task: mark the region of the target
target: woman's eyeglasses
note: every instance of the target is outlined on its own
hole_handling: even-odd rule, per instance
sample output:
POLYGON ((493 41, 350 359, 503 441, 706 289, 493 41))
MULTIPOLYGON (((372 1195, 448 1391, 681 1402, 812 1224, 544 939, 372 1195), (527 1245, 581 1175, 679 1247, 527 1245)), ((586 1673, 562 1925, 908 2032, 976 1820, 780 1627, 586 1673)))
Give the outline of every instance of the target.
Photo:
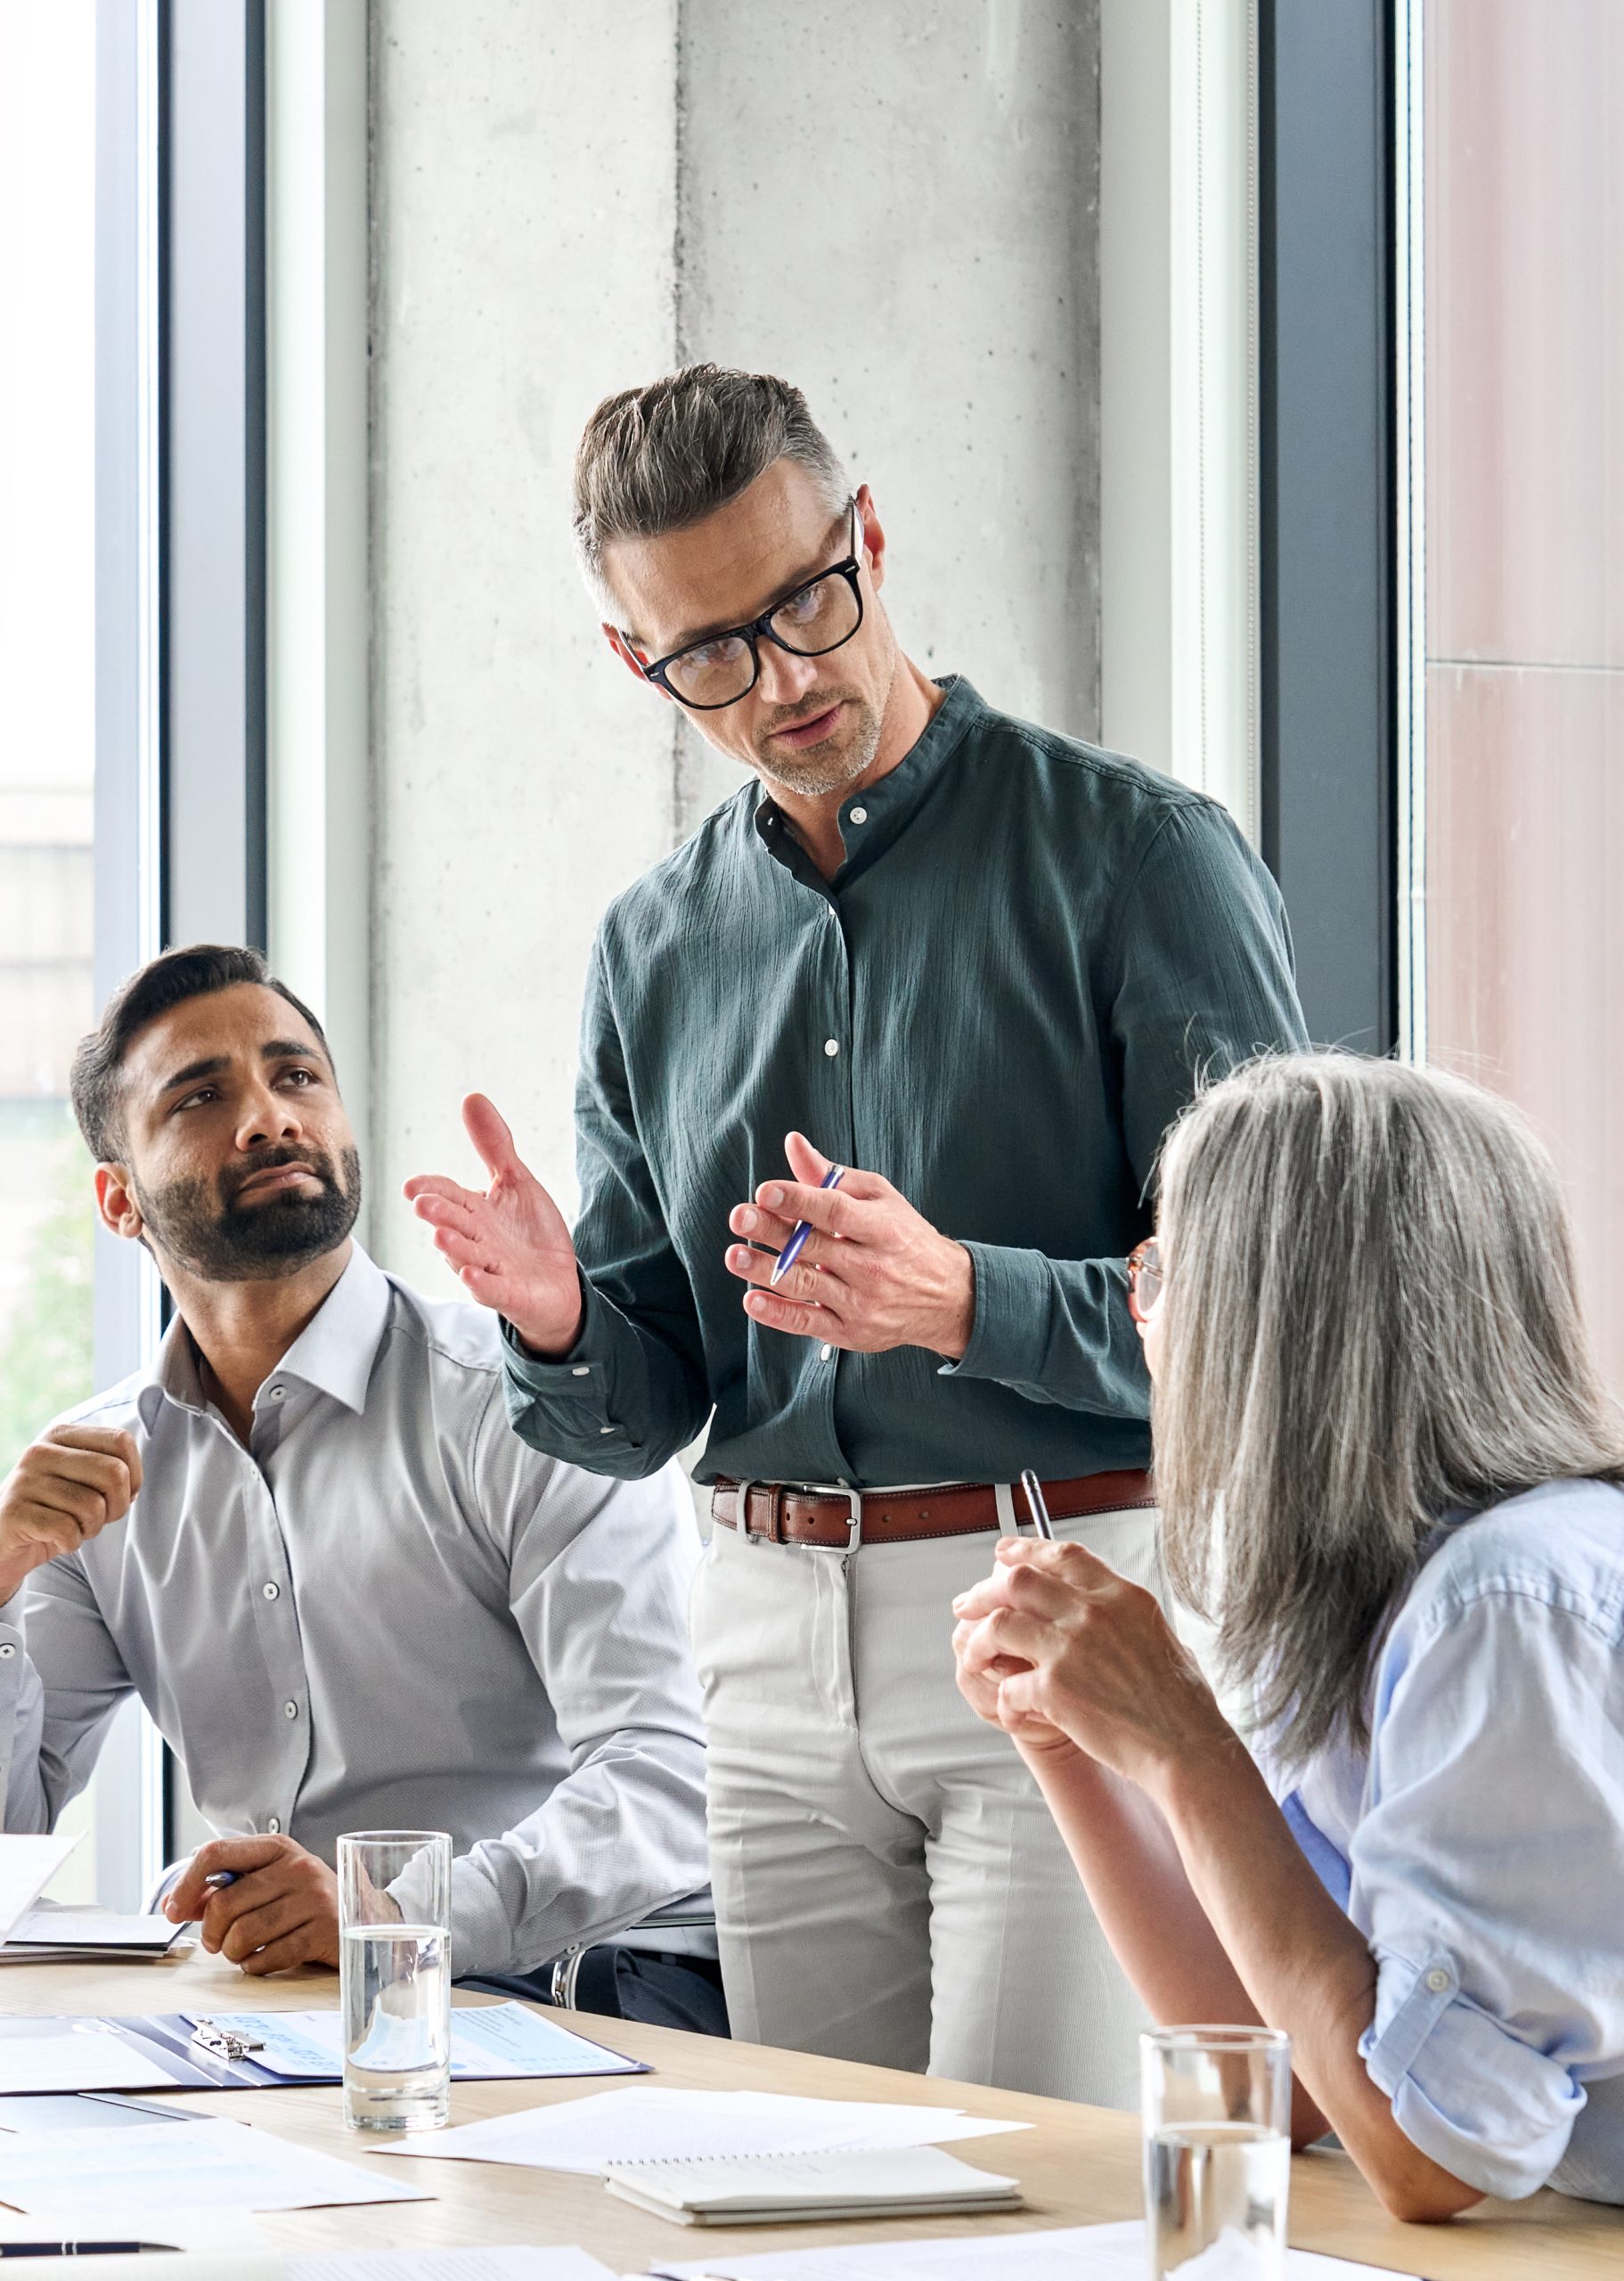
POLYGON ((1141 1325, 1148 1324, 1163 1295, 1164 1275, 1157 1239, 1150 1238, 1138 1245, 1127 1259, 1129 1307, 1133 1319, 1141 1325))

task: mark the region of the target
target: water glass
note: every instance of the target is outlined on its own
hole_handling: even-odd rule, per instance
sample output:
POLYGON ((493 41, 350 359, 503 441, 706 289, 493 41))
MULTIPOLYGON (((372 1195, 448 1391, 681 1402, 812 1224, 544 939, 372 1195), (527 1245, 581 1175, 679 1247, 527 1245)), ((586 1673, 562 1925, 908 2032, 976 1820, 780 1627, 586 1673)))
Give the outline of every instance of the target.
POLYGON ((395 2132, 445 2126, 449 2109, 451 1837, 441 1832, 379 1831, 340 1835, 338 1848, 346 2120, 354 2130, 395 2132))
POLYGON ((1160 2030, 1141 2035, 1145 2181, 1150 2281, 1284 2281, 1290 2162, 1291 2057, 1288 2036, 1265 2028, 1191 2026, 1160 2030))

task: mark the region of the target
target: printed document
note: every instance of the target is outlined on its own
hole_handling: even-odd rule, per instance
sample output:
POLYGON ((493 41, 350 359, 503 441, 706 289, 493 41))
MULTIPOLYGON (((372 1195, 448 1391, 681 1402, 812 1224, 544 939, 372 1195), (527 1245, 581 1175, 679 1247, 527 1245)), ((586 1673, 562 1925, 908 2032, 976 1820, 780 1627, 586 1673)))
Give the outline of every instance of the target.
POLYGON ((171 2208, 229 2204, 265 2211, 433 2197, 403 2184, 372 2164, 363 2167, 298 2146, 265 2130, 230 2121, 210 2120, 0 2139, 0 2200, 30 2212, 72 2208, 78 2227, 110 2210, 161 2216, 171 2208))

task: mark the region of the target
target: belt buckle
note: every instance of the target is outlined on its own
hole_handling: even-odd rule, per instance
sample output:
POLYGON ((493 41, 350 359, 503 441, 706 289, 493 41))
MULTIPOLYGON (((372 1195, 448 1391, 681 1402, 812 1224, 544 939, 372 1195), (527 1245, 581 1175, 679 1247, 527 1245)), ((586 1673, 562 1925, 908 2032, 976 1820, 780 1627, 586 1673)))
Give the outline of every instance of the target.
POLYGON ((748 1496, 755 1484, 749 1477, 737 1482, 734 1492, 736 1499, 736 1533, 744 1547, 748 1548, 755 1542, 748 1523, 748 1496))
POLYGON ((785 1484, 752 1478, 740 1480, 735 1490, 736 1500, 737 1533, 747 1545, 768 1541, 782 1547, 787 1541, 783 1530, 785 1484), (761 1533, 751 1531, 748 1519, 748 1497, 755 1487, 761 1487, 769 1498, 768 1526, 761 1533))
POLYGON ((861 1547, 862 1533, 862 1492, 843 1483, 808 1483, 798 1484, 805 1493, 845 1499, 848 1507, 848 1536, 844 1556, 848 1557, 861 1547))

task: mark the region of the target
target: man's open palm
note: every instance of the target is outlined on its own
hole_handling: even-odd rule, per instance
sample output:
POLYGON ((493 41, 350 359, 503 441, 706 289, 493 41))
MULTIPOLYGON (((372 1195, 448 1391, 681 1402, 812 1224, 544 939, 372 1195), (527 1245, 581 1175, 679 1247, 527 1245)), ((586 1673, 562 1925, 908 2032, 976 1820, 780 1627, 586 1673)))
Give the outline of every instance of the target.
POLYGON ((504 1315, 527 1345, 543 1353, 566 1353, 579 1336, 583 1304, 570 1230, 551 1196, 518 1157, 510 1127, 488 1099, 475 1092, 463 1103, 464 1127, 492 1178, 483 1194, 439 1175, 415 1176, 404 1184, 404 1194, 434 1232, 434 1243, 455 1269, 472 1296, 504 1315))

